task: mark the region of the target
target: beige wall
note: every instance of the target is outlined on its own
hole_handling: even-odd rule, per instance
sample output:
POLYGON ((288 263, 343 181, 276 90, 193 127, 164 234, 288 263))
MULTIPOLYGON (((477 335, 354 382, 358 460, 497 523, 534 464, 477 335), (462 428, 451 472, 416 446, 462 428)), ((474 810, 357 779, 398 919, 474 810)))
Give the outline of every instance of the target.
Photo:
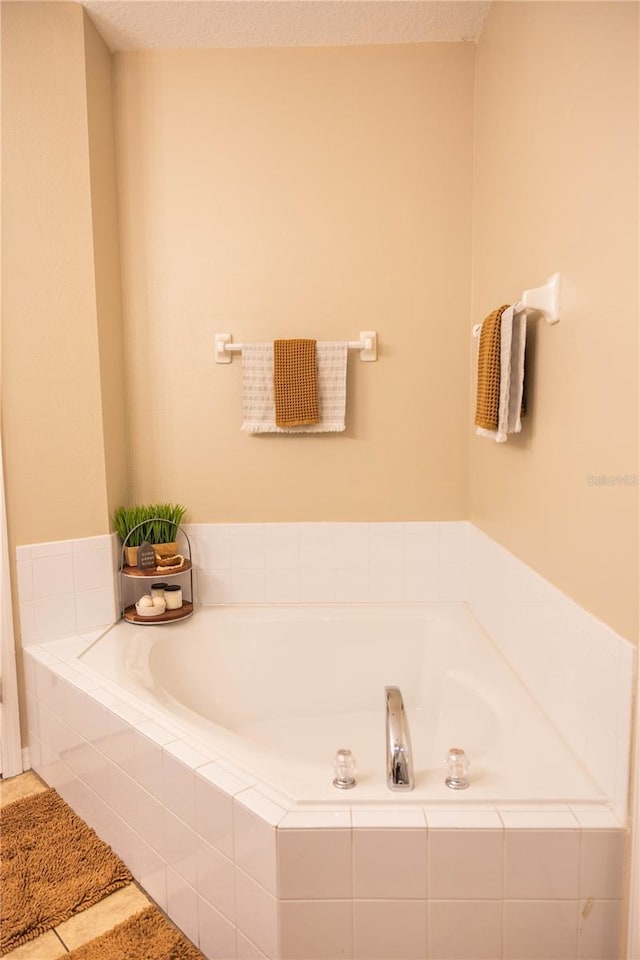
POLYGON ((477 49, 473 256, 473 321, 479 320, 498 304, 515 299, 524 288, 539 285, 552 271, 562 273, 562 307, 560 324, 531 323, 528 413, 522 436, 501 446, 473 436, 470 441, 469 518, 580 603, 630 639, 637 637, 638 573, 638 487, 588 485, 588 475, 637 475, 638 463, 638 5, 634 3, 494 3, 477 49))
POLYGON ((129 53, 117 55, 117 109, 124 297, 130 406, 130 451, 133 499, 169 498, 186 503, 195 521, 458 519, 466 514, 470 228, 474 46, 468 43, 356 48, 267 49, 129 53), (297 336, 351 340, 368 327, 380 332, 380 362, 367 365, 350 355, 347 433, 308 437, 250 436, 241 433, 241 361, 225 366, 214 363, 214 332, 230 331, 238 342, 297 336))
POLYGON ((85 13, 84 28, 88 129, 96 308, 97 320, 104 456, 108 513, 111 517, 117 507, 128 502, 127 447, 126 443, 127 423, 118 213, 115 138, 112 82, 113 58, 91 21, 85 13))
POLYGON ((3 437, 9 530, 12 545, 95 535, 109 530, 96 298, 85 52, 82 8, 74 3, 2 3, 2 164, 3 168, 2 253, 2 357, 3 437))

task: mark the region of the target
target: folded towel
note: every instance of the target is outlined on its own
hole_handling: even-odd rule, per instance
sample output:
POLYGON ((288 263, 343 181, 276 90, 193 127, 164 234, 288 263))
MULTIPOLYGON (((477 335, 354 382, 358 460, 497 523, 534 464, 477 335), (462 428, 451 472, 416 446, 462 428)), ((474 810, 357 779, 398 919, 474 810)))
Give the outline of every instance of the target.
MULTIPOLYGON (((505 442, 509 434, 521 432, 521 414, 523 406, 525 342, 526 340, 526 315, 520 303, 501 309, 499 320, 500 335, 498 410, 494 429, 479 423, 476 416, 477 429, 476 433, 499 442, 505 442)), ((492 357, 491 372, 489 376, 492 388, 491 403, 495 398, 493 392, 495 384, 495 331, 492 327, 492 357)), ((479 359, 479 385, 480 383, 480 357, 479 359)))
POLYGON ((494 430, 498 429, 500 396, 501 322, 502 315, 509 305, 503 305, 488 316, 482 323, 478 354, 478 374, 475 422, 476 426, 488 430, 494 430))
POLYGON ((277 427, 275 415, 274 376, 274 348, 272 343, 256 343, 243 345, 242 354, 243 384, 243 418, 242 431, 250 433, 312 433, 345 431, 347 342, 317 342, 316 347, 317 381, 318 387, 318 422, 295 427, 277 427))
POLYGON ((308 339, 274 340, 274 361, 273 368, 275 411, 275 420, 278 427, 286 428, 314 424, 319 421, 316 358, 316 341, 308 339))

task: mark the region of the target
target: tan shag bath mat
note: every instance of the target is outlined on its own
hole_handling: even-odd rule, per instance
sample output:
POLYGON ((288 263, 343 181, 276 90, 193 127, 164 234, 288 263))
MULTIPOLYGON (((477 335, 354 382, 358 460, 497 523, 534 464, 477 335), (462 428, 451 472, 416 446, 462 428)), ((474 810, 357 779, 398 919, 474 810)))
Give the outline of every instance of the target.
POLYGON ((2 809, 0 817, 0 835, 2 902, 2 916, 0 922, 0 956, 16 947, 33 939, 94 904, 132 880, 131 873, 106 843, 74 813, 53 789, 45 791, 9 804, 2 809))
POLYGON ((129 918, 108 932, 71 952, 68 956, 68 960, 143 960, 204 960, 203 955, 174 927, 169 923, 155 907, 149 907, 142 912, 129 918))

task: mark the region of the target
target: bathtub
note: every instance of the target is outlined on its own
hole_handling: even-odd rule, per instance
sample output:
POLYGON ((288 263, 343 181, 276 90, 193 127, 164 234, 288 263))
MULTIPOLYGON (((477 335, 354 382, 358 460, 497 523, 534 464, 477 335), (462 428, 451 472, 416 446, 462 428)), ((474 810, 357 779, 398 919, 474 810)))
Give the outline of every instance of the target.
POLYGON ((201 607, 194 618, 170 625, 117 623, 78 658, 83 669, 121 690, 160 724, 203 751, 207 756, 233 765, 290 802, 317 805, 510 802, 573 803, 603 802, 602 792, 540 710, 464 603, 201 607), (403 693, 412 739, 416 789, 401 793, 389 791, 385 777, 385 712, 384 687, 397 684, 403 693), (451 746, 464 748, 470 762, 470 789, 454 792, 445 786, 444 757, 451 746), (356 787, 345 792, 332 786, 335 750, 348 747, 357 759, 356 787))
POLYGON ((139 883, 210 960, 357 960, 466 957, 560 956, 567 957, 616 956, 623 909, 626 832, 610 802, 569 750, 463 603, 423 604, 198 607, 193 618, 164 626, 120 622, 97 638, 79 635, 26 646, 24 658, 30 756, 34 769, 117 851, 139 883), (390 792, 385 781, 385 694, 388 684, 403 691, 412 736, 416 787, 407 793, 390 792), (451 746, 463 747, 471 761, 469 790, 453 791, 445 786, 444 756, 451 746), (344 792, 332 787, 334 753, 348 746, 358 759, 357 786, 344 792))

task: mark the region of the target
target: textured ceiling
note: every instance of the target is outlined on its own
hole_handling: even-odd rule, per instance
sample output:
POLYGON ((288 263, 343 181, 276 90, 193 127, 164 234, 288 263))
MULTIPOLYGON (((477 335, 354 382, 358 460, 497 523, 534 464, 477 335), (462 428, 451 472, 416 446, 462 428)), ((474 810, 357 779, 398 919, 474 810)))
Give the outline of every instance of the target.
POLYGON ((306 46, 453 41, 475 41, 480 34, 490 3, 486 0, 81 0, 111 50, 156 49, 202 47, 306 46))

